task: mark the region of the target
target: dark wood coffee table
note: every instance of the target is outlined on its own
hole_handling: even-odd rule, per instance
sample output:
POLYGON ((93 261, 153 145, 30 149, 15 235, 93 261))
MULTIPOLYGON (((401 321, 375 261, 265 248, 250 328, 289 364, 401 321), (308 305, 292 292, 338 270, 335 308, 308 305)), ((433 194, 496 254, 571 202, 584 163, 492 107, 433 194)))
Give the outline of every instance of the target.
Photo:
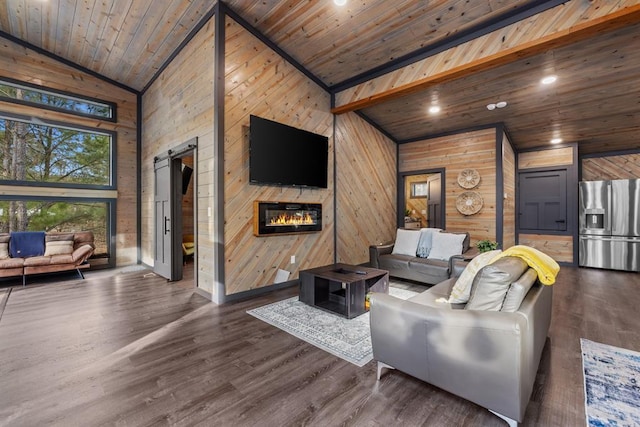
POLYGON ((389 285, 389 271, 338 263, 306 270, 302 270, 299 274, 300 282, 300 290, 299 299, 306 304, 344 316, 349 319, 356 317, 368 311, 368 306, 365 306, 365 298, 368 292, 388 293, 389 285))

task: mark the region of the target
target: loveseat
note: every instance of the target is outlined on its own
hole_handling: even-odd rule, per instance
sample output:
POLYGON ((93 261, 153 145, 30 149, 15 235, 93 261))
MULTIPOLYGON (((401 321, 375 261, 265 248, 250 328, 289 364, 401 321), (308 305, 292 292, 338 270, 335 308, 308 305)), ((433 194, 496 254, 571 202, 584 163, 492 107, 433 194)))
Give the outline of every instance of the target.
POLYGON ((418 230, 398 229, 395 242, 373 245, 369 247, 369 267, 388 270, 390 276, 419 282, 432 285, 447 279, 453 274, 459 274, 465 267, 468 261, 478 254, 478 249, 470 247, 470 233, 448 232, 444 230, 427 228, 418 230), (448 246, 455 244, 459 246, 458 250, 438 248, 439 242, 448 246), (458 242, 451 242, 453 238, 449 236, 455 236, 459 238, 458 242), (398 246, 404 247, 398 251, 398 246))
POLYGON ((57 233, 31 232, 23 232, 21 233, 0 233, 0 277, 7 277, 22 276, 23 286, 26 285, 26 275, 35 274, 76 270, 81 278, 85 278, 81 271, 91 266, 87 261, 95 249, 93 232, 57 233))
POLYGON ((519 257, 507 256, 468 274, 473 279, 467 291, 467 303, 452 303, 456 282, 462 278, 452 277, 407 300, 402 300, 386 294, 376 293, 371 295, 370 319, 373 356, 378 363, 378 381, 384 368, 397 369, 486 408, 513 426, 522 421, 531 395, 539 363, 550 325, 552 304, 552 286, 542 285, 538 279, 538 273, 519 257))

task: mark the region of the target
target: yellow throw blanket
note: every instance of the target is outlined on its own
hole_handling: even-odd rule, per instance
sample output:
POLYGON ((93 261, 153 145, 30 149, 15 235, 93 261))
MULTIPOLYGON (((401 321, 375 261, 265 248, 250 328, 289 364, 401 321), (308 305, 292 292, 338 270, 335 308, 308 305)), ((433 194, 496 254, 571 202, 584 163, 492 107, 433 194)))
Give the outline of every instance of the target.
POLYGON ((521 245, 516 245, 505 250, 492 259, 491 263, 503 257, 510 256, 518 257, 524 260, 532 268, 537 272, 539 281, 545 285, 551 285, 555 283, 555 280, 560 268, 556 261, 544 253, 532 247, 521 245))

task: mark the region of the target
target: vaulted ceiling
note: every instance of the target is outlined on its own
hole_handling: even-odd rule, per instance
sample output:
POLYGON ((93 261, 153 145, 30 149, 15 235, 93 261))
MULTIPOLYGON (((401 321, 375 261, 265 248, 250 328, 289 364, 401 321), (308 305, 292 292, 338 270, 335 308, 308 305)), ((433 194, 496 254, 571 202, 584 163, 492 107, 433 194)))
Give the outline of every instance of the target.
MULTIPOLYGON (((621 150, 640 147, 640 27, 638 23, 621 29, 596 35, 592 38, 500 66, 362 109, 364 113, 398 141, 503 121, 517 148, 529 148, 548 144, 550 135, 560 131, 565 142, 578 142, 583 152, 621 150), (551 68, 560 79, 553 87, 541 90, 538 79, 551 68), (444 106, 440 116, 428 116, 426 109, 435 92, 444 106), (508 108, 489 111, 485 105, 500 100, 508 101, 508 108)), ((228 0, 228 7, 282 49, 330 88, 342 87, 416 56, 461 37, 473 35, 546 8, 559 5, 560 1, 520 0, 455 0, 421 1, 348 0, 347 6, 339 7, 330 0, 228 0)), ((212 12, 213 2, 206 0, 7 0, 0 3, 0 35, 17 39, 93 71, 138 91, 143 90, 199 22, 212 12)))

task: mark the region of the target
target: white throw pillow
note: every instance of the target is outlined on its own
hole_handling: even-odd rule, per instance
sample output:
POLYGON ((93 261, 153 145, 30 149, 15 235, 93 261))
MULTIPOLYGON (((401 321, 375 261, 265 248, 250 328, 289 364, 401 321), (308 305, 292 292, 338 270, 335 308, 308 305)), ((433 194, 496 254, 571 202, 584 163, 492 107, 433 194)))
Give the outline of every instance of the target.
POLYGON ((71 254, 73 251, 73 241, 50 241, 46 243, 44 256, 65 255, 71 254))
POLYGON ((432 245, 432 235, 441 231, 441 229, 437 228, 421 228, 420 231, 420 237, 416 253, 417 256, 423 258, 427 258, 430 252, 432 245))
POLYGON ((469 299, 473 282, 474 279, 478 271, 488 264, 502 251, 500 249, 482 253, 473 258, 467 265, 453 286, 447 303, 467 303, 469 299))
POLYGON ((398 229, 397 232, 396 238, 392 252, 392 254, 403 255, 416 256, 417 248, 420 236, 420 230, 412 230, 398 229))
POLYGON ((432 245, 431 250, 427 258, 430 259, 443 260, 448 261, 451 256, 462 254, 462 248, 463 242, 466 236, 465 234, 456 234, 439 232, 441 233, 434 233, 432 237, 432 245))

